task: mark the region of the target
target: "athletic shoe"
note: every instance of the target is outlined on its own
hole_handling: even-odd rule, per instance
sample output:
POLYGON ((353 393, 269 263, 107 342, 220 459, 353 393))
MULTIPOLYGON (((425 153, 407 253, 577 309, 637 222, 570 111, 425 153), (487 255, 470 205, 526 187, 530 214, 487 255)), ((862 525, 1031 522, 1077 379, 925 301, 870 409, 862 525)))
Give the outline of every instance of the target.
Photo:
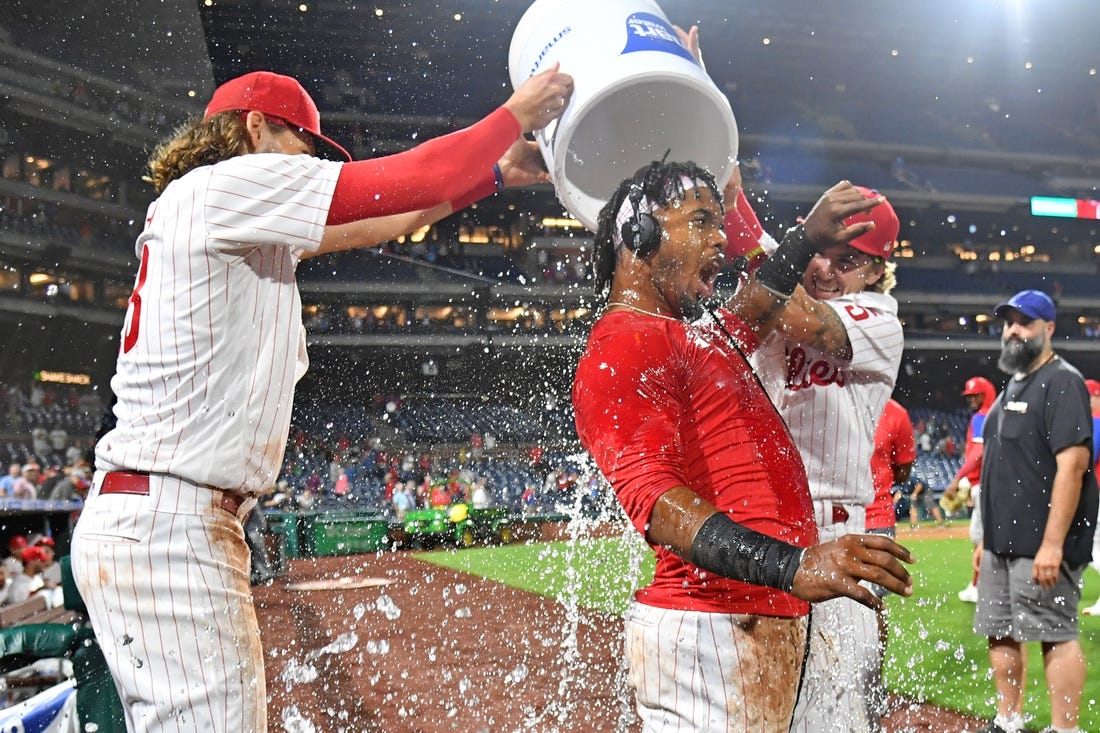
POLYGON ((1088 616, 1100 616, 1100 599, 1094 605, 1081 610, 1081 614, 1088 616))
POLYGON ((958 593, 958 597, 960 601, 970 603, 976 603, 978 600, 977 590, 975 585, 969 585, 963 590, 958 593))
POLYGON ((973 733, 1008 733, 1008 732, 991 720, 988 724, 973 733))

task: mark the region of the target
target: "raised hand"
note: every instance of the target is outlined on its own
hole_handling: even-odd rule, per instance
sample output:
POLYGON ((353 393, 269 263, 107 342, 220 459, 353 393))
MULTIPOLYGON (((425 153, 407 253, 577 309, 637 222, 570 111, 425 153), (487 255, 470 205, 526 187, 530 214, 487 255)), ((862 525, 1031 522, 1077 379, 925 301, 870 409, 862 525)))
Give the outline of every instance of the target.
POLYGON ((886 200, 882 195, 868 199, 854 185, 847 181, 841 181, 824 193, 804 220, 805 235, 808 241, 817 248, 822 250, 837 244, 846 244, 855 238, 874 229, 874 222, 859 222, 849 226, 844 226, 844 220, 855 214, 870 210, 886 200))
POLYGON ((504 155, 498 162, 505 186, 514 187, 550 182, 550 176, 545 167, 543 158, 536 143, 527 140, 521 137, 517 139, 504 155))
POLYGON ((554 66, 529 78, 518 88, 504 105, 517 117, 524 133, 540 129, 559 117, 564 111, 573 93, 573 77, 559 71, 560 64, 555 62, 554 66))
POLYGON ((807 548, 794 579, 791 594, 807 602, 818 602, 840 597, 848 597, 877 611, 883 609, 883 602, 859 581, 870 581, 900 595, 912 595, 912 577, 899 561, 910 563, 916 561, 909 550, 883 535, 849 534, 832 541, 807 548))
POLYGON ((697 61, 700 67, 705 71, 705 66, 702 57, 698 30, 698 26, 692 25, 688 31, 684 31, 681 27, 674 25, 672 26, 681 42, 693 56, 697 61))

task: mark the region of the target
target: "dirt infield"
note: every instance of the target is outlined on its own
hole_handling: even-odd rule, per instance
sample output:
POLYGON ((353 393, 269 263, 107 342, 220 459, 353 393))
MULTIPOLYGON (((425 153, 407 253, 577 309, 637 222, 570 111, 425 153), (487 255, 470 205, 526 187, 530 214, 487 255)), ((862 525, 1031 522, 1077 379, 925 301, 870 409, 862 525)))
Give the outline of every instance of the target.
MULTIPOLYGON (((292 560, 286 577, 254 590, 266 653, 270 725, 272 730, 334 732, 439 733, 458 730, 468 733, 526 731, 548 733, 572 731, 633 733, 637 730, 621 664, 622 622, 618 617, 566 607, 554 601, 473 576, 424 563, 401 551, 378 554, 292 560), (328 591, 287 591, 288 583, 353 577, 389 579, 390 585, 358 588, 349 587, 328 591)), ((937 731, 953 733, 979 728, 977 721, 932 707, 896 700, 884 731, 937 731)), ((936 527, 918 529, 919 536, 931 536, 936 527)))

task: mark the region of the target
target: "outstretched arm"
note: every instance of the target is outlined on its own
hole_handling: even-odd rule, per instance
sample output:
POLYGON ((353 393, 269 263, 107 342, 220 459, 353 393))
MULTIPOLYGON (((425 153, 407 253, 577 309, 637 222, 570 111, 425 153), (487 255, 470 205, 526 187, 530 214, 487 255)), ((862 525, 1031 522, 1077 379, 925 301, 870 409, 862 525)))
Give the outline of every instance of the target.
POLYGON ((357 220, 432 208, 444 202, 464 200, 475 189, 481 197, 497 189, 493 166, 506 155, 522 133, 541 128, 562 114, 572 94, 573 78, 559 72, 557 64, 552 68, 528 79, 503 106, 470 127, 423 143, 410 150, 390 156, 343 164, 326 222, 331 225, 345 224, 357 220))
MULTIPOLYGON (((333 252, 380 245, 438 221, 497 190, 498 182, 494 173, 460 199, 439 204, 429 209, 353 221, 343 224, 326 226, 319 249, 304 254, 303 259, 333 252)), ((505 187, 525 186, 548 181, 549 176, 542 164, 541 157, 536 144, 519 137, 497 163, 505 187)))

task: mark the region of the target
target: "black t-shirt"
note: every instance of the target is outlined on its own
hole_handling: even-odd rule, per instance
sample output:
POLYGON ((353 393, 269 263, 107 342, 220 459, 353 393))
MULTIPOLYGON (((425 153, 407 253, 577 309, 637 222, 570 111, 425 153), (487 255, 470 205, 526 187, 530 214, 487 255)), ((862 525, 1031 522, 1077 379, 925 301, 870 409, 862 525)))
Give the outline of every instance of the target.
MULTIPOLYGON (((983 431, 984 451, 980 499, 985 549, 1007 556, 1034 557, 1040 546, 1049 513, 1057 453, 1072 446, 1083 445, 1091 448, 1092 422, 1088 395, 1081 373, 1061 358, 1056 358, 1022 380, 1011 379, 998 397, 985 420, 983 431)), ((1064 544, 1064 560, 1072 565, 1081 565, 1090 561, 1098 504, 1098 488, 1091 464, 1082 481, 1081 496, 1064 544)))

